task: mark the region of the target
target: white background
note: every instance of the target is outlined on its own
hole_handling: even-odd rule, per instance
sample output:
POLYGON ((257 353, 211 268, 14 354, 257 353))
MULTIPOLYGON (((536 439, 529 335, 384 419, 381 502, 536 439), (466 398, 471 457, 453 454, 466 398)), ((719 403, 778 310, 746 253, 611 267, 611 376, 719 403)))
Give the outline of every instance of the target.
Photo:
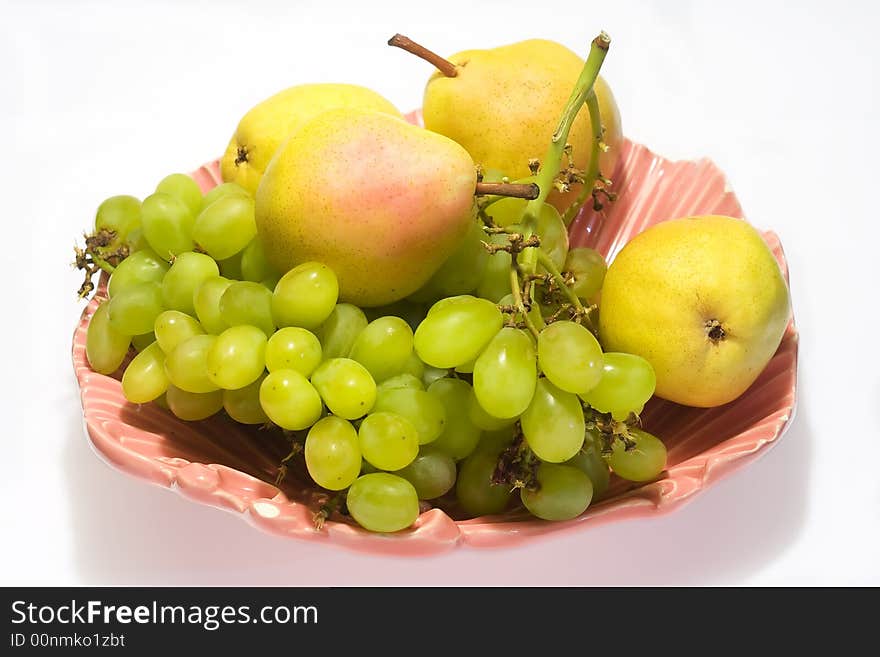
POLYGON ((212 1, 208 2, 2 2, 0 6, 0 169, 5 291, 0 468, 0 584, 730 584, 880 584, 880 378, 877 244, 878 60, 876 3, 866 2, 490 2, 443 0, 429 3, 212 1), (109 469, 93 455, 83 434, 80 403, 70 361, 70 337, 82 307, 74 298, 79 276, 69 267, 73 245, 103 198, 123 192, 145 197, 166 173, 189 170, 221 153, 240 116, 253 104, 284 87, 307 81, 347 81, 371 86, 405 110, 419 106, 428 66, 383 44, 397 30, 446 54, 538 36, 556 39, 585 56, 591 37, 604 27, 614 39, 603 73, 616 94, 627 135, 673 158, 711 157, 725 170, 752 223, 778 231, 789 258, 795 313, 801 335, 799 409, 794 423, 777 448, 670 516, 601 527, 516 549, 486 551, 464 548, 440 557, 416 560, 369 557, 261 534, 231 514, 203 507, 109 469))

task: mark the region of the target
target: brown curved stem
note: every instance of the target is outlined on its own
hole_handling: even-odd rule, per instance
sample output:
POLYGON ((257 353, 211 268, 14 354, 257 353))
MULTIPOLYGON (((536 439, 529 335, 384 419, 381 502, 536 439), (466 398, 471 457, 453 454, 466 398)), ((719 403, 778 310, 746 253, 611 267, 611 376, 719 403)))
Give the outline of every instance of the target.
POLYGON ((436 53, 413 41, 409 38, 400 34, 396 34, 387 41, 388 45, 398 47, 417 56, 433 65, 446 77, 457 77, 457 68, 455 64, 442 57, 436 53))
POLYGON ((540 193, 540 189, 536 183, 511 183, 489 182, 476 182, 475 195, 489 195, 518 198, 529 200, 536 199, 540 193))

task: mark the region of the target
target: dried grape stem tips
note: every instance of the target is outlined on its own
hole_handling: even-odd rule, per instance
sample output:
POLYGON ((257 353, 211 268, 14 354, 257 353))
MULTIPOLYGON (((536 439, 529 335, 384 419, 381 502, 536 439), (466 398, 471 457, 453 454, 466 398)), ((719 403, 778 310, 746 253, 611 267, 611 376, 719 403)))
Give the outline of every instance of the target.
POLYGON ((476 182, 475 191, 475 195, 491 195, 518 198, 529 200, 536 199, 540 193, 540 189, 538 185, 534 183, 515 183, 483 182, 476 182))
POLYGON ((423 59, 437 68, 445 77, 456 77, 458 73, 456 65, 436 53, 413 41, 409 38, 400 34, 396 34, 387 41, 388 45, 400 48, 423 59))

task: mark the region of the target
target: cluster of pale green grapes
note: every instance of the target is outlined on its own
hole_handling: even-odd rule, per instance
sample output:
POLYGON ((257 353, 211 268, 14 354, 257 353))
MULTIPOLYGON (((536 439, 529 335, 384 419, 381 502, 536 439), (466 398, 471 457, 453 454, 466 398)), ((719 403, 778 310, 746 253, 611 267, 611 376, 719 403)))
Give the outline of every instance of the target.
MULTIPOLYGON (((411 526, 419 514, 420 500, 448 503, 470 516, 500 513, 516 494, 526 509, 540 519, 561 520, 578 516, 609 484, 609 467, 623 479, 649 481, 665 468, 666 450, 657 438, 624 422, 638 414, 655 389, 651 365, 635 355, 603 352, 576 312, 529 331, 511 290, 512 259, 527 251, 486 249, 482 241, 504 247, 518 227, 504 216, 521 216, 521 200, 503 200, 490 205, 493 223, 477 222, 459 250, 421 290, 405 301, 383 308, 362 309, 339 301, 337 276, 322 263, 306 262, 281 275, 267 261, 256 231, 253 200, 241 187, 228 182, 203 195, 190 177, 173 173, 143 202, 131 196, 109 197, 98 209, 94 232, 103 236, 88 256, 111 274, 106 296, 89 321, 86 352, 92 369, 109 375, 120 368, 132 346, 136 352, 122 374, 122 392, 131 403, 159 402, 180 419, 197 422, 222 411, 239 424, 280 426, 292 440, 301 440, 305 467, 317 486, 344 494, 347 513, 368 531, 391 532, 411 526), (124 256, 114 267, 101 257, 122 247, 124 256)), ((606 262, 592 249, 569 249, 566 226, 553 206, 545 205, 537 223, 542 251, 566 277, 570 288, 586 302, 600 290, 606 262)), ((564 309, 545 276, 534 283, 547 288, 545 311, 564 309)))

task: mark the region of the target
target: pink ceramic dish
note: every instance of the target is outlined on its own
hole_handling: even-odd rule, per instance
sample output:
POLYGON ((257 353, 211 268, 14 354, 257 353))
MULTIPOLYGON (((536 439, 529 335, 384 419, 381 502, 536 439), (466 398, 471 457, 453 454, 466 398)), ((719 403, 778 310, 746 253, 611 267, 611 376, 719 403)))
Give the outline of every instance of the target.
MULTIPOLYGON (((346 519, 331 519, 319 530, 314 527, 310 493, 291 475, 280 489, 272 484, 283 451, 270 435, 239 426, 220 416, 196 423, 182 422, 155 404, 135 405, 124 400, 118 375, 105 377, 90 370, 85 353, 86 327, 100 299, 98 295, 84 311, 73 337, 73 361, 80 388, 87 434, 96 452, 108 463, 126 473, 174 490, 193 501, 233 511, 264 531, 288 537, 316 541, 377 554, 419 555, 441 552, 462 544, 478 547, 503 547, 561 532, 581 531, 608 522, 667 513, 677 508, 726 475, 748 464, 775 443, 792 419, 795 405, 798 338, 792 321, 775 356, 753 386, 735 402, 713 409, 690 408, 655 399, 646 407, 643 417, 645 428, 662 437, 668 448, 668 467, 659 480, 639 487, 615 478, 606 496, 575 520, 554 523, 537 520, 520 511, 458 522, 436 507, 422 513, 413 527, 393 535, 370 534, 346 519)), ((571 227, 573 245, 591 245, 610 258, 633 236, 659 221, 688 215, 721 214, 742 217, 742 209, 720 170, 708 160, 672 162, 640 145, 625 141, 614 180, 619 199, 609 206, 606 217, 584 211, 571 227)), ((216 160, 192 174, 204 192, 221 181, 216 160)), ((763 234, 787 277, 787 269, 779 239, 771 231, 763 234)))

